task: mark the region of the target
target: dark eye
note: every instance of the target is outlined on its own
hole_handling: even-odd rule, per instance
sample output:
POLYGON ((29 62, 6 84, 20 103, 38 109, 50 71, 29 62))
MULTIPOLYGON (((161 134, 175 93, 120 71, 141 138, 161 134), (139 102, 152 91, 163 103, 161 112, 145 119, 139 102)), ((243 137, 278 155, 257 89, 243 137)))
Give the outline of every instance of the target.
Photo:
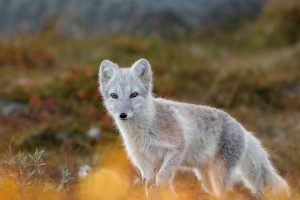
POLYGON ((134 98, 139 95, 138 94, 137 92, 133 92, 130 96, 130 98, 134 98))
POLYGON ((111 93, 111 97, 115 99, 119 98, 118 97, 118 95, 114 93, 111 93))

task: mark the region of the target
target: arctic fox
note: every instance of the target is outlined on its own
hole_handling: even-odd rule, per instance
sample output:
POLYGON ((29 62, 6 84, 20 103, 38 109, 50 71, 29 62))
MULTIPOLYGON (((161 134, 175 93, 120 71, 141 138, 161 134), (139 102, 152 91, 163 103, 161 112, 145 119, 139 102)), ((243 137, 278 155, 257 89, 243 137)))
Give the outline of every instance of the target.
POLYGON ((274 191, 288 191, 288 183, 278 174, 268 158, 268 154, 259 141, 238 122, 224 111, 206 106, 184 103, 153 97, 152 92, 152 71, 149 62, 145 59, 140 59, 129 68, 119 68, 117 64, 107 60, 102 61, 99 71, 99 89, 104 101, 105 106, 115 122, 121 134, 128 155, 132 163, 140 172, 144 182, 154 182, 159 186, 172 183, 176 170, 183 168, 191 169, 200 180, 205 190, 218 197, 232 187, 236 180, 241 180, 255 194, 262 194, 266 188, 270 188, 274 191))

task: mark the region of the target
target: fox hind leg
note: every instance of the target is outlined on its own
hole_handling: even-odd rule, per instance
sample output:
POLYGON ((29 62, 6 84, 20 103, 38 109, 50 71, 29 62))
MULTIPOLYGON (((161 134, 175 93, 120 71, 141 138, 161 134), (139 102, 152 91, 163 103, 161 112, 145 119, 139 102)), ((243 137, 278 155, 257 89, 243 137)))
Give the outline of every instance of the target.
POLYGON ((225 164, 224 166, 224 162, 220 162, 219 160, 215 160, 206 163, 197 168, 194 169, 194 172, 199 181, 201 181, 201 185, 204 191, 217 197, 220 197, 223 191, 224 191, 226 179, 230 179, 226 177, 230 175, 230 170, 227 170, 225 164))
POLYGON ((224 192, 229 190, 230 189, 232 185, 234 172, 235 166, 230 166, 226 161, 221 158, 217 157, 213 162, 212 166, 210 168, 209 173, 209 177, 211 180, 213 191, 216 196, 219 197, 224 194, 224 192))
POLYGON ((231 187, 234 180, 234 173, 239 162, 244 152, 245 146, 245 142, 244 135, 242 127, 234 123, 228 123, 221 134, 220 140, 218 146, 218 150, 215 156, 210 161, 203 165, 201 169, 203 180, 203 185, 212 193, 216 196, 220 196, 227 190, 231 187))
POLYGON ((207 168, 202 166, 203 167, 195 168, 194 169, 194 173, 197 178, 201 183, 201 185, 205 192, 210 193, 212 193, 212 189, 210 180, 208 170, 207 172, 207 168))

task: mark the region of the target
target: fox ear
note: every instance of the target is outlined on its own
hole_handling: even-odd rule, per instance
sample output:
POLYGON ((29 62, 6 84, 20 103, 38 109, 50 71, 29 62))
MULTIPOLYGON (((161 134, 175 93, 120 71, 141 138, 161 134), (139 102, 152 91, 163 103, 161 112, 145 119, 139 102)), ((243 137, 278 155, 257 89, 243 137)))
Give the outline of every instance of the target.
POLYGON ((100 65, 99 70, 99 83, 102 84, 103 84, 107 83, 118 70, 118 66, 114 63, 108 60, 103 60, 100 65))
POLYGON ((131 68, 132 72, 138 77, 146 84, 152 83, 151 82, 152 78, 152 74, 151 67, 149 63, 146 59, 140 59, 134 63, 131 68))

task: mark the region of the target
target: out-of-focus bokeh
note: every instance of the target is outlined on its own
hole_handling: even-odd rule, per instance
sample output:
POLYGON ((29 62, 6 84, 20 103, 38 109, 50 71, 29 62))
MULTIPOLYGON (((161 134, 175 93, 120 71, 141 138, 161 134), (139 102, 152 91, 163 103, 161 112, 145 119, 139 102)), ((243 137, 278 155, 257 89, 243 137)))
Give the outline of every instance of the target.
MULTIPOLYGON (((154 93, 159 96, 192 103, 209 105, 225 110, 235 117, 259 138, 269 151, 271 159, 282 176, 286 178, 292 188, 292 199, 300 199, 300 0, 294 0, 142 0, 111 0, 73 1, 51 0, 36 1, 28 0, 0 0, 0 200, 52 200, 69 199, 82 200, 147 199, 138 174, 131 166, 123 149, 119 135, 111 119, 106 113, 99 95, 97 78, 99 64, 104 59, 109 59, 123 66, 129 66, 136 60, 144 56, 151 62, 154 73, 154 93)), ((179 194, 176 198, 166 189, 149 188, 150 199, 211 199, 202 189, 200 184, 193 175, 180 173, 176 180, 176 187, 179 194)), ((228 193, 228 199, 251 199, 250 192, 238 186, 237 192, 228 193)))

